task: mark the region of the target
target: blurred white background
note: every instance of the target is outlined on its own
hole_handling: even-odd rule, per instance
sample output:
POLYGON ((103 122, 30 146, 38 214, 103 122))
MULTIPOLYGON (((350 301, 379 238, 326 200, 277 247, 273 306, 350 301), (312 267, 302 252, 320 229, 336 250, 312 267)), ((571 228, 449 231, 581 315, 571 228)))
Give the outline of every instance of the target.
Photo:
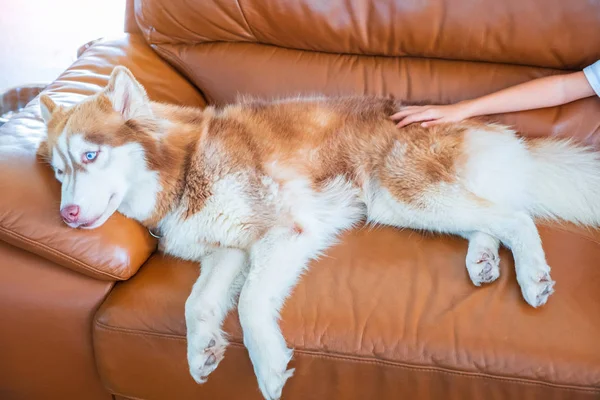
POLYGON ((77 49, 82 45, 92 40, 102 37, 118 36, 123 33, 125 4, 125 0, 0 0, 0 93, 8 88, 27 83, 51 82, 75 60, 77 49))

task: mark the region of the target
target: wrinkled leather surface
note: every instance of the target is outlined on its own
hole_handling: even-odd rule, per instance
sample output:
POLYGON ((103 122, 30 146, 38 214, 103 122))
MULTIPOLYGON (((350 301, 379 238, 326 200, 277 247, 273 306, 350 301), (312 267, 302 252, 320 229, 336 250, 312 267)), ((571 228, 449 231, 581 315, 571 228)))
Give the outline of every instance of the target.
POLYGON ((600 6, 597 1, 583 0, 514 0, 492 1, 466 0, 395 0, 377 1, 355 0, 306 0, 288 1, 224 0, 193 1, 135 0, 136 20, 150 43, 193 44, 222 41, 253 42, 288 48, 331 53, 362 54, 388 56, 408 56, 507 63, 566 69, 580 69, 600 58, 600 6))
POLYGON ((111 400, 110 396, 100 381, 95 363, 92 345, 92 333, 90 327, 95 312, 114 283, 90 278, 64 268, 33 254, 0 241, 0 400, 59 400, 111 400))
MULTIPOLYGON (((250 94, 270 98, 290 95, 319 93, 329 95, 361 93, 395 97, 410 102, 450 103, 479 96, 532 79, 560 72, 556 70, 498 64, 410 58, 374 57, 319 53, 282 49, 276 47, 242 43, 215 43, 199 45, 156 45, 157 51, 199 87, 210 102, 222 104, 233 101, 238 94, 250 94)), ((513 126, 522 133, 531 136, 542 136, 546 135, 576 137, 585 142, 600 144, 600 118, 589 117, 600 114, 600 98, 590 97, 564 106, 495 116, 489 119, 513 126)))
MULTIPOLYGON (((40 117, 37 99, 21 113, 0 128, 0 187, 2 191, 0 198, 0 239, 49 259, 66 267, 100 279, 117 280, 131 277, 154 250, 156 242, 141 225, 116 213, 102 228, 92 230, 74 230, 62 223, 59 215, 60 185, 54 178, 51 169, 42 160, 35 157, 35 150, 39 141, 45 134, 45 127, 40 117)), ((153 99, 194 106, 204 106, 204 101, 200 94, 151 50, 139 36, 129 36, 123 39, 103 41, 94 45, 48 88, 47 92, 60 104, 72 104, 100 90, 107 82, 113 67, 122 64, 132 69, 140 81, 148 87, 149 96, 153 99)))
MULTIPOLYGON (((283 399, 399 399, 446 398, 450 399, 527 398, 598 398, 600 394, 600 318, 599 284, 600 232, 583 234, 578 229, 539 227, 558 290, 544 307, 534 310, 522 300, 509 251, 502 251, 501 277, 496 283, 478 289, 470 283, 464 264, 467 246, 464 240, 390 229, 361 229, 349 233, 319 261, 313 264, 283 309, 281 323, 285 339, 297 351, 292 365, 297 372, 284 388, 283 399)), ((242 345, 241 329, 235 312, 226 320, 225 327, 232 343, 223 362, 204 385, 198 387, 189 376, 186 363, 184 303, 199 270, 195 264, 156 255, 129 281, 117 284, 97 314, 94 332, 99 371, 111 392, 146 399, 168 399, 171 393, 177 393, 179 399, 207 398, 214 399, 259 398, 248 357, 242 345)))

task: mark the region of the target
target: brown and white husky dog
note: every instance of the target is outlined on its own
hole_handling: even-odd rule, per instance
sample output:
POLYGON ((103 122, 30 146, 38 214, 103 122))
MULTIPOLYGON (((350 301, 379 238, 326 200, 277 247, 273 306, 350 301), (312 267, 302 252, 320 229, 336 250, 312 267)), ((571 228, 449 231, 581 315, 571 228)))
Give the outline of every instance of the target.
POLYGON ((299 98, 273 101, 245 100, 220 108, 193 109, 154 103, 126 67, 116 67, 105 90, 68 109, 54 103, 48 96, 41 96, 41 110, 48 129, 48 139, 39 149, 50 161, 62 186, 61 215, 70 227, 91 229, 102 225, 116 210, 162 235, 161 248, 172 255, 201 263, 201 274, 185 304, 189 368, 194 379, 201 384, 221 361, 227 342, 221 328, 225 315, 237 302, 244 338, 264 398, 279 399, 285 381, 293 374, 287 367, 292 355, 278 327, 278 312, 308 263, 328 248, 340 233, 363 220, 372 223, 461 235, 469 240, 465 266, 475 286, 494 281, 499 275, 498 244, 502 243, 513 251, 517 278, 525 301, 535 308, 545 304, 554 287, 534 218, 559 219, 590 226, 600 226, 600 154, 567 141, 544 139, 523 140, 503 126, 469 122, 423 128, 415 124, 399 130, 389 118, 400 106, 394 100, 373 97, 299 98))

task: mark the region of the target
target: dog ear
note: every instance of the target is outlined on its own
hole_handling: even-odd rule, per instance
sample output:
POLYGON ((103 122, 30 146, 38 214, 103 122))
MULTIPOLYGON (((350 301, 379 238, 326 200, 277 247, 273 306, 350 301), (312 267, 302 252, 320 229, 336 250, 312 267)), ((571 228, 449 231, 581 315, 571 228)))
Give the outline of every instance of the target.
POLYGON ((122 114, 123 118, 127 120, 134 118, 147 117, 152 117, 152 112, 150 102, 145 90, 141 84, 137 82, 132 73, 126 67, 120 66, 116 66, 112 72, 108 84, 105 89, 105 93, 112 105, 114 110, 122 114))
POLYGON ((45 123, 48 124, 53 114, 58 108, 56 104, 49 96, 45 94, 41 94, 40 97, 40 102, 39 100, 40 105, 41 115, 45 123))
POLYGON ((43 138, 38 147, 36 152, 36 156, 49 163, 50 157, 50 151, 47 140, 46 138, 43 138))

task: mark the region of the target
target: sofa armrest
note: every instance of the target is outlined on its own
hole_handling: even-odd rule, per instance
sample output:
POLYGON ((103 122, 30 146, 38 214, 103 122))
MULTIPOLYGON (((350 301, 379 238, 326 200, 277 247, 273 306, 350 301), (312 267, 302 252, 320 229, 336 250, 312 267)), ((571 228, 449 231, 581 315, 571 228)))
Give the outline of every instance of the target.
MULTIPOLYGON (((68 268, 99 279, 112 280, 126 280, 134 274, 156 248, 156 242, 140 224, 117 213, 110 218, 102 227, 92 230, 77 230, 67 227, 59 217, 60 185, 55 179, 49 166, 36 156, 37 147, 47 132, 39 114, 39 103, 36 99, 0 128, 0 239, 18 247, 42 256, 68 268)), ((45 90, 58 103, 68 105, 80 101, 83 97, 100 91, 107 82, 113 67, 121 65, 128 67, 145 87, 152 100, 202 107, 206 104, 201 94, 152 50, 140 35, 129 35, 119 39, 99 41, 85 51, 78 60, 45 90)))

